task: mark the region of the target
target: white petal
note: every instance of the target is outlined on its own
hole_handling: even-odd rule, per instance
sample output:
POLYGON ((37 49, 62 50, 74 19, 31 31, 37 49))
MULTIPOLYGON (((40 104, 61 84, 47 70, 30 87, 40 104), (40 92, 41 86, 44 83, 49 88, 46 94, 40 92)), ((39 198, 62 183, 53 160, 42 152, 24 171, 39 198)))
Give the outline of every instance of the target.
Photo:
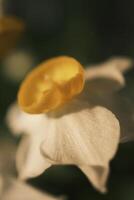
POLYGON ((87 90, 86 92, 90 94, 90 95, 96 93, 111 93, 114 91, 116 91, 123 87, 125 85, 125 81, 123 76, 122 73, 114 66, 112 64, 110 68, 109 64, 108 62, 108 64, 104 64, 92 67, 87 68, 85 73, 86 79, 86 83, 85 88, 86 86, 85 90, 87 90))
POLYGON ((120 57, 116 57, 118 58, 112 58, 103 63, 102 63, 99 65, 89 66, 86 70, 85 76, 86 78, 86 87, 85 92, 88 97, 89 94, 90 96, 92 92, 94 94, 97 93, 111 93, 114 91, 118 90, 123 87, 124 87, 125 83, 124 76, 123 78, 123 73, 131 68, 132 68, 133 64, 134 63, 132 59, 120 57))
POLYGON ((45 159, 44 158, 40 152, 40 147, 42 140, 43 142, 44 135, 44 131, 41 138, 41 136, 40 132, 38 136, 38 134, 30 135, 24 135, 19 146, 16 156, 16 163, 17 169, 19 173, 19 178, 24 180, 25 179, 35 177, 39 175, 44 172, 44 170, 51 166, 51 164, 45 159))
POLYGON ((107 179, 109 174, 109 169, 108 165, 107 167, 101 166, 103 167, 99 166, 80 166, 80 168, 83 172, 89 179, 90 180, 92 180, 92 184, 97 188, 103 193, 107 191, 106 186, 107 179))
POLYGON ((85 74, 86 79, 85 86, 85 87, 82 93, 81 94, 81 98, 86 100, 90 102, 90 98, 97 98, 97 96, 110 95, 114 93, 119 90, 125 86, 125 80, 123 76, 123 72, 128 69, 132 66, 132 60, 123 58, 117 58, 115 59, 111 59, 107 61, 106 62, 96 66, 92 66, 87 68, 85 74))
POLYGON ((22 179, 25 179, 37 176, 41 174, 46 168, 50 167, 50 163, 47 162, 41 154, 40 151, 40 146, 42 142, 44 139, 46 132, 45 130, 47 126, 47 118, 43 115, 32 115, 22 112, 17 105, 18 104, 14 104, 9 110, 7 116, 7 121, 8 125, 13 133, 16 134, 25 133, 24 137, 23 137, 17 152, 16 159, 16 163, 17 169, 19 173, 19 177, 22 179))
POLYGON ((103 106, 110 110, 115 114, 119 121, 121 129, 121 134, 120 141, 122 142, 126 142, 132 140, 134 140, 134 108, 133 99, 129 98, 127 95, 127 93, 123 93, 122 92, 114 94, 113 94, 106 96, 97 95, 95 99, 94 97, 90 98, 90 102, 91 102, 97 105, 103 106))
POLYGON ((2 195, 1 200, 61 200, 64 198, 59 198, 53 197, 49 195, 46 193, 41 192, 38 190, 30 186, 29 185, 22 182, 16 181, 18 180, 9 179, 7 180, 6 181, 7 188, 5 185, 4 191, 2 195))
POLYGON ((8 110, 6 118, 7 124, 11 130, 15 135, 23 133, 30 134, 32 134, 36 132, 37 131, 36 126, 37 128, 37 124, 43 123, 44 119, 44 115, 34 115, 28 114, 20 110, 20 109, 17 104, 18 103, 14 103, 13 106, 12 104, 8 110))
MULTIPOLYGON (((105 180, 100 185, 98 170, 94 169, 95 175, 89 176, 89 169, 86 174, 86 169, 93 167, 100 167, 107 171, 109 162, 115 154, 119 141, 120 129, 118 121, 114 115, 111 112, 104 108, 99 106, 93 107, 86 103, 77 101, 78 102, 74 101, 67 105, 64 111, 67 115, 60 113, 61 115, 59 118, 57 117, 50 120, 47 125, 47 134, 41 148, 43 155, 53 163, 64 164, 74 164, 79 166, 85 173, 89 178, 90 176, 91 181, 96 188, 100 190, 104 190, 105 180), (96 175, 96 180, 93 179, 96 175)), ((104 177, 109 172, 104 172, 104 177)), ((106 180, 106 177, 103 179, 106 180)), ((91 174, 93 173, 91 170, 91 174)))
POLYGON ((125 142, 130 140, 134 140, 134 117, 133 100, 128 96, 129 92, 127 92, 127 85, 121 90, 117 92, 114 92, 114 88, 119 89, 121 85, 120 79, 117 75, 115 76, 116 82, 119 84, 115 85, 114 82, 114 74, 112 74, 112 70, 115 74, 123 73, 133 67, 133 60, 125 58, 113 58, 115 59, 111 59, 99 66, 89 68, 89 74, 87 74, 87 76, 89 75, 87 82, 85 86, 85 90, 83 92, 81 96, 81 98, 88 100, 90 103, 98 105, 103 106, 111 110, 116 116, 119 120, 121 127, 121 142, 125 142), (106 73, 108 73, 109 78, 105 79, 106 75, 106 73), (111 70, 111 74, 108 72, 109 68, 111 70), (98 76, 98 80, 93 77, 98 76), (97 74, 96 76, 95 71, 95 69, 97 74), (91 69, 91 74, 90 72, 91 69), (110 78, 111 75, 111 80, 110 78))
POLYGON ((114 57, 110 59, 106 62, 107 64, 115 66, 117 69, 123 73, 128 70, 132 68, 133 67, 133 63, 134 61, 132 59, 125 57, 114 57))

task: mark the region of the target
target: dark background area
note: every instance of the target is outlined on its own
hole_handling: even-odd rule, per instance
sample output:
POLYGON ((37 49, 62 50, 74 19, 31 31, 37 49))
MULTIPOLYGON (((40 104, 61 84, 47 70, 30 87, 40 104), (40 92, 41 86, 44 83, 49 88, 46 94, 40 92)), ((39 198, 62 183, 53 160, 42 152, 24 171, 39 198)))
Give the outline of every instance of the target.
MULTIPOLYGON (((14 15, 22 19, 26 25, 26 31, 17 47, 18 48, 28 49, 34 56, 36 61, 38 62, 51 57, 61 55, 68 55, 73 56, 79 60, 82 64, 86 65, 92 63, 97 63, 105 60, 112 56, 127 56, 133 58, 134 50, 134 0, 104 0, 100 1, 80 0, 7 0, 5 6, 5 12, 9 15, 14 15)), ((41 176, 29 181, 33 185, 54 194, 68 194, 70 199, 77 200, 81 199, 84 200, 88 199, 95 200, 134 200, 134 142, 124 144, 121 144, 117 154, 111 165, 112 170, 108 184, 109 191, 107 195, 102 195, 95 191, 82 173, 75 167, 67 167, 55 166, 49 169, 41 176)), ((11 137, 4 121, 6 112, 9 106, 16 98, 17 91, 20 83, 18 82, 13 82, 4 76, 0 68, 0 127, 7 137, 11 137)), ((133 92, 134 84, 134 76, 131 76, 131 83, 132 87, 131 92, 133 92)), ((16 140, 13 137, 12 140, 16 140)))
POLYGON ((108 57, 118 54, 119 55, 126 55, 133 56, 133 45, 134 41, 133 37, 134 33, 133 13, 134 5, 134 1, 130 0, 126 1, 116 0, 110 1, 104 0, 100 1, 94 0, 95 1, 85 0, 37 0, 10 0, 7 7, 7 12, 15 15, 24 19, 30 34, 31 42, 36 42, 36 39, 38 44, 34 44, 35 51, 39 48, 42 52, 43 59, 45 55, 46 57, 61 54, 70 54, 79 58, 84 62, 94 61, 99 60, 103 60, 108 57), (40 41, 42 45, 38 45, 40 41))
MULTIPOLYGON (((102 0, 104 1, 76 0, 9 0, 5 0, 5 13, 9 15, 14 15, 24 20, 26 27, 26 31, 18 46, 20 48, 27 49, 31 51, 39 62, 50 57, 61 55, 68 55, 73 56, 78 59, 81 63, 85 65, 90 63, 94 63, 102 61, 112 56, 126 56, 133 57, 134 49, 134 26, 133 17, 134 1, 123 1, 119 0, 115 1, 110 1, 102 0)), ((7 106, 5 101, 11 102, 15 98, 16 90, 12 91, 12 87, 17 87, 12 84, 3 80, 5 82, 0 84, 0 92, 4 86, 6 91, 2 96, 3 99, 0 100, 4 103, 2 107, 4 111, 7 106), (9 96, 8 100, 3 96, 9 92, 13 93, 9 96)), ((5 79, 2 76, 1 79, 5 79)))

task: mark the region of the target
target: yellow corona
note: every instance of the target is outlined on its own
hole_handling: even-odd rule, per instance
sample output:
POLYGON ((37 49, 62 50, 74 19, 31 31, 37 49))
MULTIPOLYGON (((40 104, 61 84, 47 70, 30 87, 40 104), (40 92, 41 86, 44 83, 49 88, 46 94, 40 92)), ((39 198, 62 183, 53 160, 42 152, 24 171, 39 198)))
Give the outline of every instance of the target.
POLYGON ((19 105, 22 109, 24 111, 31 114, 38 114, 48 112, 55 109, 59 107, 77 95, 82 91, 84 84, 84 70, 81 64, 75 59, 71 57, 65 56, 61 56, 59 57, 53 58, 46 61, 42 63, 30 72, 22 83, 19 90, 18 97, 18 101, 19 105))

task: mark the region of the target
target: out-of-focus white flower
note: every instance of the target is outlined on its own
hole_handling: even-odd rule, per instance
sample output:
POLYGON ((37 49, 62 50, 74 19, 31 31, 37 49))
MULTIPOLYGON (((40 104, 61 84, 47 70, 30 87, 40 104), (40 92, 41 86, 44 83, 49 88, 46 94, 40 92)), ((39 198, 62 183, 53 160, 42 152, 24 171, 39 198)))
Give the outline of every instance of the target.
POLYGON ((1 199, 2 200, 63 200, 63 198, 53 197, 46 193, 44 193, 34 188, 23 182, 21 182, 12 178, 10 178, 5 180, 5 187, 2 194, 1 199))
POLYGON ((10 176, 15 174, 15 164, 14 166, 15 159, 15 155, 14 157, 16 150, 16 145, 7 138, 8 139, 4 139, 0 138, 0 174, 4 177, 8 174, 9 176, 10 174, 10 176))
POLYGON ((34 59, 31 53, 26 50, 15 50, 13 51, 4 59, 2 65, 3 63, 2 67, 4 68, 2 68, 4 75, 13 81, 19 81, 23 79, 26 74, 34 64, 34 59))
MULTIPOLYGON (((125 85, 125 81, 122 75, 121 70, 117 68, 116 62, 107 62, 101 66, 97 67, 91 67, 85 71, 86 80, 83 92, 76 98, 59 107, 59 102, 61 103, 64 98, 71 93, 72 97, 82 90, 82 70, 79 77, 73 68, 77 69, 80 64, 74 59, 66 57, 60 57, 48 61, 32 72, 24 82, 21 88, 21 99, 20 100, 23 105, 22 108, 26 111, 34 114, 34 115, 21 111, 17 105, 12 106, 8 113, 7 118, 8 123, 14 134, 19 134, 24 133, 22 140, 17 153, 16 160, 18 170, 20 178, 25 179, 39 175, 50 166, 54 164, 73 164, 78 166, 85 174, 89 179, 95 188, 103 192, 106 190, 105 186, 109 171, 109 163, 115 154, 117 149, 120 137, 120 127, 117 118, 109 110, 98 104, 96 104, 96 98, 98 98, 98 94, 104 96, 113 93, 121 88, 125 85), (55 84, 56 80, 62 89, 63 90, 58 90, 56 85, 50 82, 50 78, 52 78, 55 84), (58 108, 45 114, 42 112, 49 111, 54 107, 58 108), (66 81, 66 77, 72 76, 73 72, 73 78, 66 81), (52 71, 51 72, 43 71, 51 67, 52 71), (48 91, 46 94, 43 87, 47 87, 48 91), (44 77, 45 82, 42 82, 42 77, 44 77), (40 92, 44 92, 42 97, 40 92), (72 69, 68 69, 71 65, 72 69), (64 69, 62 72, 61 68, 64 69)), ((128 59, 127 66, 130 61, 128 59)))
POLYGON ((1 174, 0 177, 0 198, 3 190, 3 180, 1 174))
POLYGON ((8 139, 6 139, 0 138, 0 198, 1 200, 1 196, 3 192, 4 185, 4 181, 5 177, 10 176, 15 174, 15 168, 14 170, 15 165, 14 164, 15 158, 14 154, 15 155, 16 146, 8 139))

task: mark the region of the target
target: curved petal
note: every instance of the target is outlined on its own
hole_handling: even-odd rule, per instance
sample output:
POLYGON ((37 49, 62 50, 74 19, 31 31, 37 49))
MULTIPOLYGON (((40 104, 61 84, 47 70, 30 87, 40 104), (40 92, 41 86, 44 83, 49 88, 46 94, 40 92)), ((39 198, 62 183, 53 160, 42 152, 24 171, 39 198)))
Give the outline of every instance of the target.
POLYGON ((108 165, 107 167, 101 166, 103 167, 99 166, 79 166, 80 168, 83 172, 89 179, 90 180, 92 180, 92 183, 94 187, 98 189, 98 187, 100 191, 104 193, 105 192, 107 191, 106 186, 105 187, 109 173, 109 169, 108 165))
POLYGON ((14 104, 9 110, 7 116, 7 122, 13 133, 16 134, 25 133, 25 134, 22 139, 17 152, 16 157, 16 164, 20 179, 25 179, 37 176, 41 174, 46 168, 50 167, 50 163, 46 160, 44 158, 41 154, 40 151, 40 146, 42 142, 44 139, 46 131, 45 130, 47 122, 47 118, 43 115, 32 115, 22 112, 17 105, 18 104, 14 104))
POLYGON ((111 93, 114 91, 116 91, 123 87, 125 85, 125 81, 123 76, 122 74, 115 66, 111 65, 109 67, 109 63, 107 64, 98 65, 97 67, 90 67, 86 69, 86 74, 85 72, 86 80, 85 88, 84 93, 85 91, 87 96, 95 94, 100 94, 111 93))
POLYGON ((118 92, 120 93, 112 94, 107 96, 103 96, 99 95, 94 98, 95 97, 91 97, 90 100, 90 102, 94 103, 96 105, 103 106, 110 110, 115 114, 118 119, 120 123, 121 131, 120 142, 125 142, 129 141, 134 140, 134 106, 133 99, 129 97, 128 97, 127 93, 126 93, 118 92))
POLYGON ((45 118, 43 114, 34 115, 28 114, 20 110, 19 105, 18 107, 17 103, 13 103, 15 104, 11 105, 7 113, 6 120, 7 124, 11 130, 15 135, 18 135, 24 133, 29 134, 33 133, 34 134, 37 130, 37 125, 38 123, 38 127, 40 123, 44 123, 44 118, 45 118))
POLYGON ((114 57, 110 59, 105 63, 108 64, 110 65, 108 66, 112 65, 118 69, 119 71, 123 73, 132 68, 134 63, 133 64, 134 61, 132 59, 125 57, 114 57))
MULTIPOLYGON (((86 103, 78 101, 74 101, 65 107, 65 111, 66 115, 61 114, 59 118, 57 116, 49 121, 47 128, 47 134, 41 148, 43 155, 53 163, 62 164, 74 164, 79 166, 87 175, 91 180, 93 184, 97 189, 102 190, 104 187, 105 181, 103 181, 103 185, 99 182, 100 180, 98 170, 93 167, 102 167, 104 170, 108 170, 108 166, 109 162, 115 154, 119 141, 120 129, 118 121, 114 115, 111 112, 104 108, 99 106, 90 106, 86 103), (91 176, 89 176, 89 171, 86 173, 88 167, 89 165, 89 169, 92 167, 94 168, 94 176, 91 170, 91 176), (83 110, 83 106, 85 107, 83 110)), ((109 173, 103 172, 104 176, 109 173)), ((106 177, 103 179, 106 180, 106 177)))
POLYGON ((89 68, 89 73, 91 68, 91 73, 87 82, 86 87, 81 97, 87 100, 91 103, 96 105, 103 106, 111 110, 116 116, 119 120, 121 127, 121 137, 120 141, 123 142, 129 141, 134 139, 134 118, 133 99, 130 94, 132 89, 128 88, 127 85, 121 90, 117 93, 113 92, 112 87, 120 89, 121 83, 119 78, 120 77, 116 75, 117 81, 119 87, 115 87, 112 71, 116 74, 123 73, 133 67, 133 60, 125 58, 115 58, 109 60, 103 64, 97 67, 93 67, 89 68), (106 74, 107 72, 108 73, 109 79, 105 80, 104 76, 104 74, 106 78, 106 74), (111 69, 111 73, 112 74, 109 73, 107 69, 111 69), (93 75, 98 76, 98 80, 93 77, 95 76, 93 75), (97 75, 95 75, 95 74, 95 69, 97 73, 97 75), (92 76, 92 80, 90 80, 91 74, 92 76), (110 77, 111 75, 111 79, 110 81, 110 77))
POLYGON ((116 58, 114 59, 110 59, 107 61, 99 65, 95 66, 88 67, 86 70, 85 76, 86 78, 86 82, 84 90, 81 95, 81 98, 90 101, 88 100, 92 97, 90 96, 94 97, 104 95, 109 95, 119 90, 125 86, 125 80, 123 76, 123 72, 124 72, 132 67, 133 62, 131 59, 123 58, 116 58))
POLYGON ((40 150, 40 145, 42 141, 44 136, 44 131, 41 138, 41 134, 37 135, 38 134, 28 135, 24 135, 19 146, 16 156, 16 164, 19 175, 19 178, 24 180, 25 179, 35 177, 43 173, 45 169, 49 168, 52 165, 41 155, 40 150))
POLYGON ((20 121, 22 113, 21 114, 19 107, 18 109, 17 103, 13 103, 15 104, 12 104, 9 108, 7 112, 6 118, 6 122, 9 128, 11 129, 12 133, 16 134, 16 135, 21 133, 23 128, 22 129, 21 121, 20 121))

